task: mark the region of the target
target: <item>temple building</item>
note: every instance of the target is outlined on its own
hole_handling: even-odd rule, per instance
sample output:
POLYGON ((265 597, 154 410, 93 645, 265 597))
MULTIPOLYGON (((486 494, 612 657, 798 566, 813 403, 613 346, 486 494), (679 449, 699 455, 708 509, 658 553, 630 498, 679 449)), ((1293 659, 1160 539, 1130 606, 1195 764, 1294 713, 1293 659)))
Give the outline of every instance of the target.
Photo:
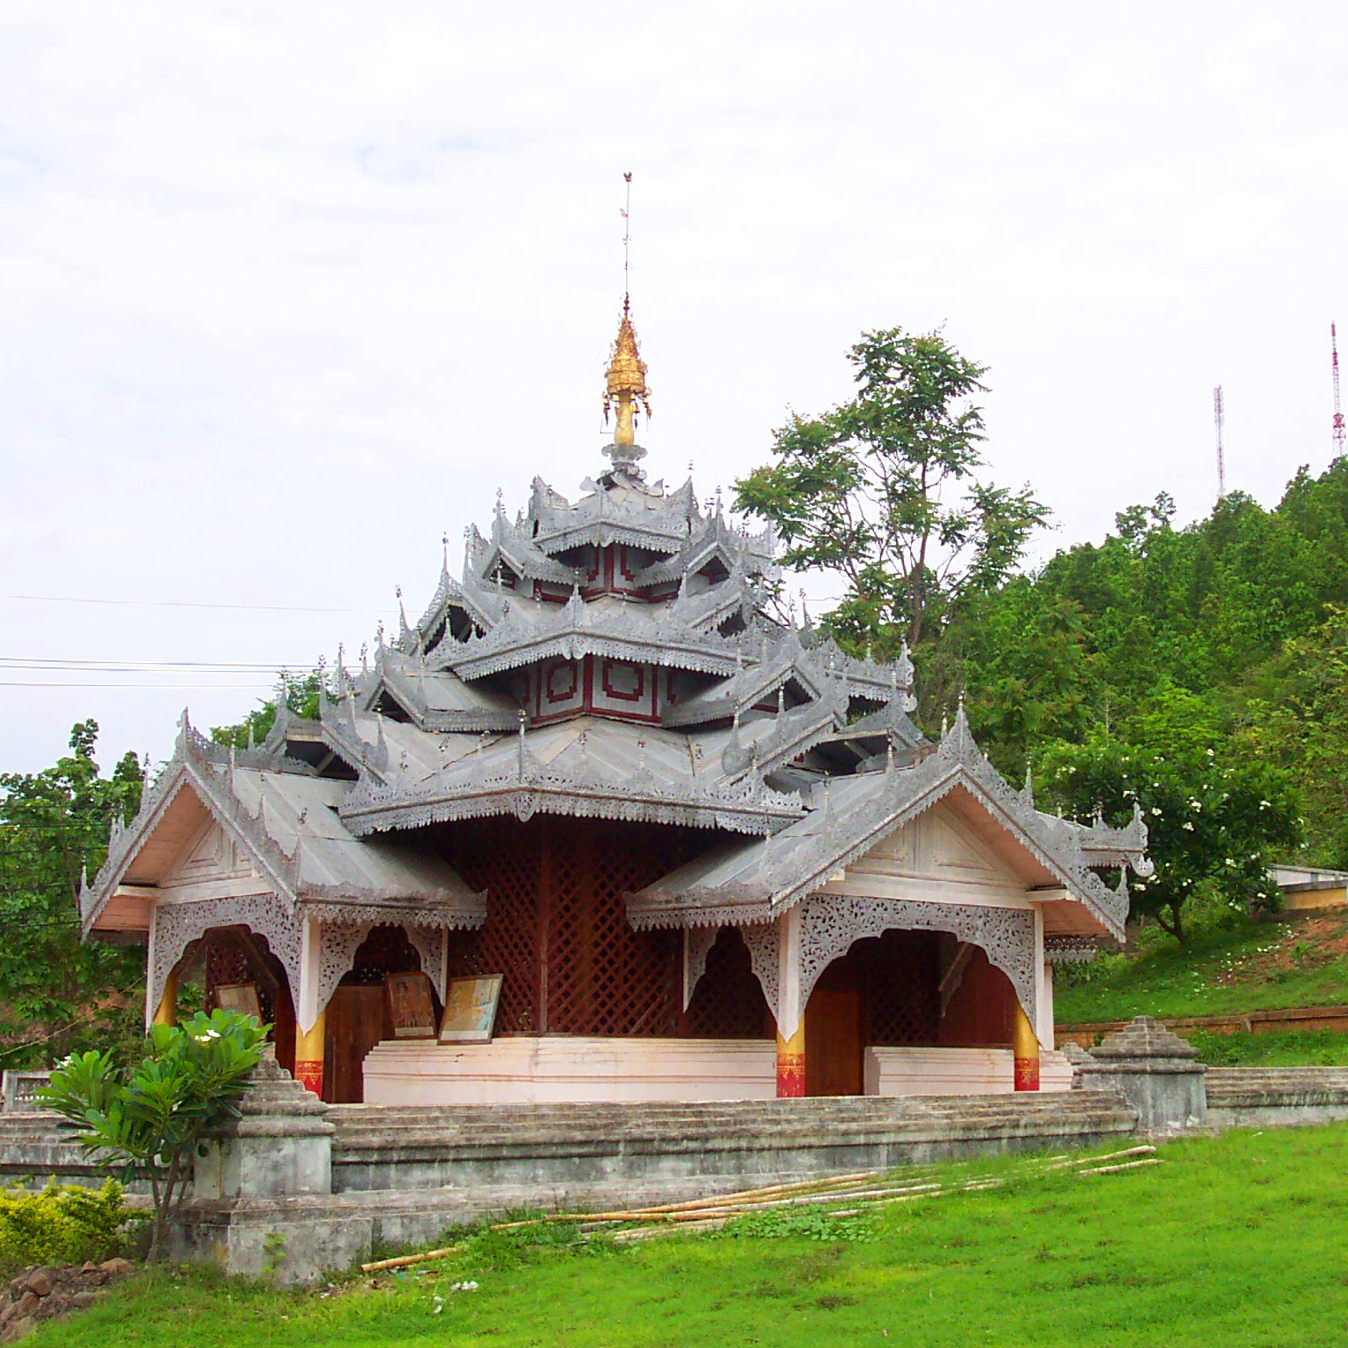
POLYGON ((461 579, 445 568, 425 613, 351 671, 339 659, 314 721, 282 712, 262 745, 236 751, 208 741, 183 718, 174 754, 81 897, 85 933, 142 938, 147 948, 147 1018, 172 1019, 180 974, 202 981, 212 1003, 246 989, 273 1026, 278 1060, 324 1099, 393 1103, 760 1098, 809 1094, 935 1094, 1066 1088, 1071 1073, 1053 1053, 1052 965, 1091 956, 1123 935, 1129 869, 1147 875, 1145 826, 1083 826, 1036 810, 1031 793, 1010 787, 978 749, 962 710, 935 741, 913 722, 912 664, 863 662, 773 610, 773 536, 751 533, 683 487, 648 480, 635 436, 637 412, 648 414, 646 372, 625 303, 604 397, 617 418, 607 464, 573 502, 539 479, 515 519, 498 503, 488 531, 470 530, 461 579), (496 989, 494 1026, 477 1042, 443 1042, 434 1024, 451 989, 474 977, 496 989), (388 990, 408 975, 425 985, 432 1024, 401 1020, 388 990))

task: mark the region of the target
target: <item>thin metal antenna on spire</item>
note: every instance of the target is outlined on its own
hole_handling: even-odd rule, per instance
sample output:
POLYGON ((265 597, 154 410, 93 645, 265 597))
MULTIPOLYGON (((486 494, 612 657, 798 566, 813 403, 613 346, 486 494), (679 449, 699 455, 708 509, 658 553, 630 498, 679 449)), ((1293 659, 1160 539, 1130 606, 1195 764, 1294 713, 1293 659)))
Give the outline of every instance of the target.
POLYGON ((1216 438, 1218 481, 1218 500, 1222 499, 1226 495, 1224 457, 1224 407, 1223 390, 1220 385, 1213 389, 1214 419, 1216 438))
POLYGON ((1340 373, 1337 340, 1336 324, 1331 321, 1331 357, 1333 402, 1332 447, 1336 456, 1344 454, 1346 435, 1344 416, 1341 409, 1340 390, 1340 373))
POLYGON ((624 250, 624 312, 628 312, 630 292, 629 276, 630 272, 630 245, 631 237, 630 214, 632 173, 628 170, 623 174, 625 185, 625 205, 621 212, 624 222, 623 246, 624 250))

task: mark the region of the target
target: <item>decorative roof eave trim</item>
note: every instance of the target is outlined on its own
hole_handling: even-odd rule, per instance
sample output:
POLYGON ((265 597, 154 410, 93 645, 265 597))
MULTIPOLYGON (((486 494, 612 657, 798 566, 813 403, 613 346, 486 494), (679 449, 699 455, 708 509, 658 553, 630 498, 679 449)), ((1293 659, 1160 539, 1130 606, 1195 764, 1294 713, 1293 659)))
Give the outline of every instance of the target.
POLYGON ((460 648, 458 652, 433 653, 432 660, 467 680, 504 672, 550 658, 576 659, 588 655, 629 660, 635 663, 651 663, 721 676, 729 675, 737 668, 734 657, 693 644, 675 645, 633 637, 605 636, 581 628, 522 639, 520 644, 495 653, 475 655, 460 648))
POLYGON ((592 520, 569 522, 553 531, 540 530, 534 541, 542 552, 549 556, 585 545, 604 547, 614 544, 625 544, 663 553, 675 552, 687 539, 687 533, 653 524, 644 526, 635 522, 621 523, 615 520, 597 518, 592 520))
POLYGON ((486 920, 487 890, 477 895, 480 904, 476 907, 444 905, 431 909, 396 898, 387 898, 367 894, 350 900, 345 897, 346 891, 336 892, 340 887, 307 890, 298 905, 301 913, 318 921, 340 925, 368 922, 381 923, 385 922, 448 929, 478 929, 486 920))
MULTIPOLYGON (((292 907, 307 898, 381 903, 387 901, 424 903, 428 897, 448 915, 460 914, 466 921, 485 909, 485 893, 475 894, 469 904, 451 891, 439 888, 411 890, 363 887, 348 882, 329 886, 300 879, 304 838, 297 836, 294 854, 287 855, 258 824, 258 816, 250 816, 222 779, 223 775, 202 753, 203 748, 214 748, 190 726, 185 713, 173 762, 134 820, 110 842, 108 856, 93 882, 82 890, 80 897, 82 932, 87 935, 130 865, 183 787, 189 785, 212 818, 252 857, 272 891, 292 907)), ((260 809, 265 809, 265 799, 259 798, 260 809)))
POLYGON ((707 799, 699 802, 662 799, 633 788, 624 796, 616 796, 611 789, 592 789, 525 782, 466 789, 463 793, 424 800, 342 806, 342 819, 353 834, 363 837, 378 832, 399 831, 466 819, 513 814, 524 823, 536 813, 719 829, 761 836, 799 817, 799 812, 748 802, 743 804, 707 799))

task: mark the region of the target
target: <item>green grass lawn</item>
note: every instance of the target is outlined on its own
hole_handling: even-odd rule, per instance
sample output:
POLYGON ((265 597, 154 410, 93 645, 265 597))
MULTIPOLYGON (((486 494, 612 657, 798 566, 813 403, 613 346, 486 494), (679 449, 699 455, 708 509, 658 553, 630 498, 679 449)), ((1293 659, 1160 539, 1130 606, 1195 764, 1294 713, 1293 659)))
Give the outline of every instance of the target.
POLYGON ((1004 1187, 886 1208, 873 1216, 829 1222, 815 1216, 760 1235, 671 1237, 635 1247, 560 1244, 576 1238, 567 1228, 547 1227, 550 1245, 500 1233, 473 1239, 466 1253, 427 1272, 340 1281, 334 1288, 288 1293, 190 1271, 155 1273, 127 1283, 89 1312, 41 1331, 36 1348, 200 1348, 296 1345, 396 1348, 403 1344, 574 1345, 919 1345, 936 1348, 983 1344, 1195 1348, 1348 1343, 1348 1124, 1279 1132, 1237 1132, 1167 1145, 1162 1165, 1110 1175, 1027 1174, 1024 1162, 995 1161, 945 1171, 1006 1175, 1004 1187), (451 1290, 469 1278, 477 1290, 451 1290))
POLYGON ((1059 1024, 1127 1019, 1145 1013, 1159 1018, 1241 1013, 1250 1011, 1348 1003, 1348 949, 1348 916, 1336 914, 1201 933, 1183 947, 1158 932, 1149 932, 1149 944, 1137 955, 1108 955, 1061 975, 1055 994, 1055 1015, 1059 1024))

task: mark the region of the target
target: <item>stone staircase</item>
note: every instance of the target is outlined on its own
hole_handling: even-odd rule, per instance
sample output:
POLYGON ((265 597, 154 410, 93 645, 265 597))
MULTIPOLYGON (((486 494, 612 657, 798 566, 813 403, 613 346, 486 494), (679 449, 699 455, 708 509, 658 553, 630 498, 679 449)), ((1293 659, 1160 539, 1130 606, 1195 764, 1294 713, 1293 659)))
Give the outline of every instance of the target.
POLYGON ((963 1097, 852 1097, 701 1103, 564 1103, 499 1106, 334 1106, 327 1117, 337 1126, 333 1146, 333 1189, 342 1192, 509 1186, 571 1186, 616 1182, 664 1182, 720 1177, 759 1184, 832 1171, 875 1169, 974 1154, 1090 1145, 1133 1133, 1137 1115, 1116 1096, 1095 1091, 963 1097))

